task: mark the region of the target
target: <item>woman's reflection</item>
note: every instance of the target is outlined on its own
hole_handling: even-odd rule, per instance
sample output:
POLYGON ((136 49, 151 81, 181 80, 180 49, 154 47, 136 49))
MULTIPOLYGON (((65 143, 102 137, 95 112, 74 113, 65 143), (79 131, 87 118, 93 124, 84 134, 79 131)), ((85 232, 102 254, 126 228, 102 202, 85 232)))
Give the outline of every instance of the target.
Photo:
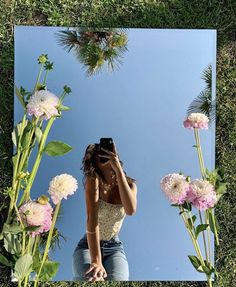
POLYGON ((121 281, 129 281, 129 266, 122 242, 118 236, 120 230, 124 219, 126 215, 132 215, 135 213, 137 204, 137 187, 134 179, 127 176, 123 168, 123 164, 118 155, 115 145, 113 141, 113 151, 104 148, 99 144, 90 144, 86 149, 82 164, 82 168, 84 175, 84 184, 86 197, 87 219, 87 229, 86 234, 82 237, 74 251, 73 258, 73 279, 81 281, 102 281, 106 280, 121 281), (103 164, 105 158, 108 160, 103 164))

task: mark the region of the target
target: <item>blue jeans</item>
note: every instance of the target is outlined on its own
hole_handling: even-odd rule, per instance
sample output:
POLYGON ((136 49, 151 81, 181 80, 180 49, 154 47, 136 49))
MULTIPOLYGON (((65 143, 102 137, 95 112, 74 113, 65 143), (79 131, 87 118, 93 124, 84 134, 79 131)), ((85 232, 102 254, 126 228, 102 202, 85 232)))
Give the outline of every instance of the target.
MULTIPOLYGON (((118 235, 116 235, 108 241, 106 240, 100 240, 100 246, 102 262, 108 276, 103 280, 124 281, 129 281, 129 266, 127 260, 126 255, 123 248, 123 243, 119 239, 118 235)), ((84 277, 84 273, 89 269, 91 262, 90 254, 88 246, 87 238, 86 233, 80 240, 75 249, 73 255, 72 265, 73 275, 73 281, 87 281, 88 279, 84 277)))

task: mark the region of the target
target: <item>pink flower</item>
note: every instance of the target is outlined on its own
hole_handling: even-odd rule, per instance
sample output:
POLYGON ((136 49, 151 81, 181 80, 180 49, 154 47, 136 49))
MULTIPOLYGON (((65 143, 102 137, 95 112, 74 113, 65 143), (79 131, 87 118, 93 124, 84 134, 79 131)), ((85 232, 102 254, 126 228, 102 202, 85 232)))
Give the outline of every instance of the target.
POLYGON ((62 198, 67 199, 68 194, 69 195, 71 195, 77 190, 78 186, 78 183, 76 179, 72 176, 68 174, 62 174, 54 177, 50 182, 49 187, 49 191, 48 191, 54 204, 58 204, 62 199, 62 198))
POLYGON ((24 225, 28 227, 29 226, 41 226, 38 230, 31 232, 27 233, 33 236, 34 236, 47 231, 50 229, 52 222, 52 215, 53 209, 49 203, 48 202, 45 204, 41 204, 35 201, 28 201, 19 208, 19 211, 20 217, 24 225))
POLYGON ((174 174, 169 174, 162 178, 161 183, 160 181, 160 186, 162 190, 171 202, 173 204, 183 204, 185 201, 189 188, 189 184, 184 176, 176 173, 172 173, 174 174))
POLYGON ((57 96, 50 92, 46 90, 39 90, 34 93, 30 98, 28 103, 26 107, 27 108, 27 112, 29 115, 33 115, 36 117, 40 117, 40 119, 44 119, 48 120, 50 118, 55 115, 59 115, 58 111, 56 106, 57 106, 59 102, 59 98, 57 96))
POLYGON ((190 182, 190 186, 187 198, 187 201, 192 203, 194 207, 195 207, 200 210, 204 210, 213 207, 217 201, 217 196, 213 185, 211 184, 206 180, 201 179, 197 179, 190 182))
POLYGON ((190 129, 196 128, 203 129, 208 129, 208 124, 209 120, 207 116, 205 114, 199 113, 192 113, 184 120, 183 125, 184 127, 190 129))

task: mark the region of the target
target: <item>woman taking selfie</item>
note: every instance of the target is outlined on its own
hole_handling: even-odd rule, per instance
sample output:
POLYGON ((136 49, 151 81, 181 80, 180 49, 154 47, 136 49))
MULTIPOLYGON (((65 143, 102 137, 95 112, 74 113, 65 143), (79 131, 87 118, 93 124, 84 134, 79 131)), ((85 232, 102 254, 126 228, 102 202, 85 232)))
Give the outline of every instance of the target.
POLYGON ((104 138, 100 140, 100 144, 91 144, 87 147, 82 163, 82 168, 84 175, 84 182, 86 203, 87 215, 87 226, 86 234, 82 237, 74 251, 73 256, 73 280, 86 281, 102 281, 106 280, 121 281, 128 281, 129 277, 129 267, 123 245, 118 236, 120 230, 124 219, 126 215, 132 215, 136 212, 137 200, 137 187, 134 179, 128 177, 122 167, 123 165, 118 156, 115 145, 111 138, 104 138))

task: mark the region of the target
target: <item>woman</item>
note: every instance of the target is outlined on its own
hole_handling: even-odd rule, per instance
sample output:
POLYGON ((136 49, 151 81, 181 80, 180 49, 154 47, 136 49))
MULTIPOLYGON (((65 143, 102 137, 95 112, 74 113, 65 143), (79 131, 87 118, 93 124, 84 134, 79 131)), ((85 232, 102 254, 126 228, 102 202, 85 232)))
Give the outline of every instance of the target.
POLYGON ((129 268, 125 252, 124 253, 123 245, 118 236, 121 226, 126 215, 132 215, 136 212, 137 200, 137 187, 134 179, 128 177, 122 167, 123 164, 118 155, 113 141, 113 152, 103 148, 98 144, 90 144, 87 148, 82 163, 82 169, 84 173, 84 180, 87 214, 87 229, 86 233, 79 242, 73 254, 73 280, 96 281, 112 280, 115 281, 128 281, 129 275, 129 268), (101 157, 108 159, 104 164, 100 160, 101 157), (106 153, 102 155, 99 153, 102 149, 106 153))

